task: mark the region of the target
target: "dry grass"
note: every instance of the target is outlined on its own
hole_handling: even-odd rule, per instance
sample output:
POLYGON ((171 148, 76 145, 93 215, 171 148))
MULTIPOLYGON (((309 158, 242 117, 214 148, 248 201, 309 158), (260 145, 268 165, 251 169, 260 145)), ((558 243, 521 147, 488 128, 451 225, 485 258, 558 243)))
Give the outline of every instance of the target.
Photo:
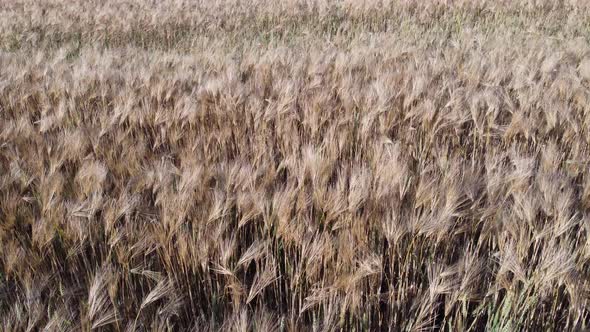
POLYGON ((300 330, 579 330, 589 326, 590 272, 590 47, 588 43, 590 15, 583 1, 430 2, 348 1, 157 1, 8 0, 0 4, 0 325, 2 331, 177 330, 295 331, 300 330))

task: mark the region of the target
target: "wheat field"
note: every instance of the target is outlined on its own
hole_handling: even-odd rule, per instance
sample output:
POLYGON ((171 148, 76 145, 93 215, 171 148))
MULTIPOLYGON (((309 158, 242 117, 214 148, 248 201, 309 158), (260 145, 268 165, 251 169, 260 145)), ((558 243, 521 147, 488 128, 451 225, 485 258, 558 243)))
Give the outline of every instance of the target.
POLYGON ((3 0, 0 5, 0 331, 580 331, 590 326, 590 6, 584 1, 515 1, 206 0, 3 0))

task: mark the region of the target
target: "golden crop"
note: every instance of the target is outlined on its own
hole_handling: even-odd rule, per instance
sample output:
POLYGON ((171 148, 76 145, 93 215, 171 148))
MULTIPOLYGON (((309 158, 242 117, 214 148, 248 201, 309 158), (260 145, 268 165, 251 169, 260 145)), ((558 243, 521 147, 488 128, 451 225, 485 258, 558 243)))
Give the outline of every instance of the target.
POLYGON ((7 0, 0 2, 0 331, 134 331, 155 330, 234 331, 431 330, 464 331, 581 330, 590 325, 590 87, 590 6, 584 1, 499 1, 223 0, 219 1, 61 0, 7 0))

